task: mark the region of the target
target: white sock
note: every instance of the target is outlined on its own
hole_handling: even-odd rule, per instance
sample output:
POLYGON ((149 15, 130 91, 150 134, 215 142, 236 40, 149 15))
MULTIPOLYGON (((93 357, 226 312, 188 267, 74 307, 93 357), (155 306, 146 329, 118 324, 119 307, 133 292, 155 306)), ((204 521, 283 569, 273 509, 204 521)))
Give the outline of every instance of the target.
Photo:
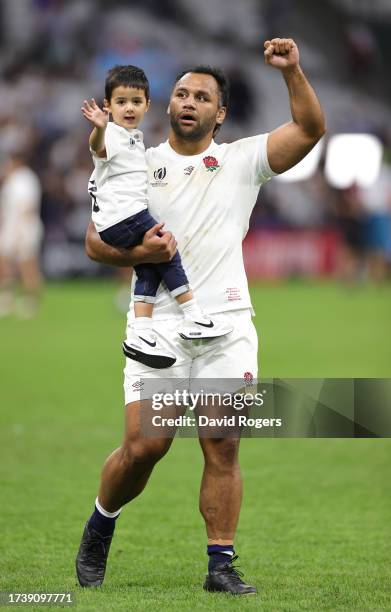
POLYGON ((193 320, 198 319, 202 320, 205 318, 198 304, 194 298, 179 305, 184 315, 185 319, 193 320))
POLYGON ((104 509, 100 504, 97 497, 95 501, 95 505, 100 514, 101 514, 107 518, 116 518, 120 513, 122 509, 121 507, 118 511, 113 512, 109 512, 104 509))
POLYGON ((133 325, 134 329, 138 331, 140 330, 151 329, 152 327, 152 318, 150 317, 136 317, 134 320, 133 325))

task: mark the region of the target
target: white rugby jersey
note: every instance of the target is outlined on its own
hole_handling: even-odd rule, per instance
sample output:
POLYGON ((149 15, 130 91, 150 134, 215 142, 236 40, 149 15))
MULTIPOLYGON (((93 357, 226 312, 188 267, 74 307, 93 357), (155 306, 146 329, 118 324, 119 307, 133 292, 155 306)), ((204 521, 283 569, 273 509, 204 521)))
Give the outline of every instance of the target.
POLYGON ((93 160, 95 168, 89 180, 88 191, 92 198, 92 220, 98 233, 125 219, 147 209, 148 199, 147 165, 142 131, 135 129, 126 129, 110 121, 106 127, 105 138, 106 158, 100 158, 91 150, 93 160))
MULTIPOLYGON (((256 200, 260 186, 276 174, 270 168, 267 157, 267 133, 228 144, 217 144, 213 141, 203 153, 192 156, 186 156, 176 153, 167 142, 147 150, 149 186, 149 212, 159 221, 164 221, 166 230, 172 231, 178 243, 178 249, 191 286, 202 308, 208 313, 251 308, 251 304, 242 253, 242 242, 248 230, 250 216, 256 200)), ((154 318, 169 318, 181 312, 175 301, 161 285, 158 292, 153 314, 154 318)), ((133 317, 131 305, 129 315, 133 317)))

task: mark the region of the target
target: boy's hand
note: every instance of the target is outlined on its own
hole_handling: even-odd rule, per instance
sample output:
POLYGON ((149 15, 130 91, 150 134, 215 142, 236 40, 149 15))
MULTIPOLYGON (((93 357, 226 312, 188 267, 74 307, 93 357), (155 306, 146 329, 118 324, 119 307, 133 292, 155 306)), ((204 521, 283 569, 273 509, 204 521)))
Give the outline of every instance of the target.
POLYGON ((88 120, 96 127, 104 130, 107 126, 109 118, 109 114, 108 110, 104 108, 103 110, 98 106, 94 98, 92 98, 91 101, 84 100, 83 106, 81 109, 83 116, 88 120))

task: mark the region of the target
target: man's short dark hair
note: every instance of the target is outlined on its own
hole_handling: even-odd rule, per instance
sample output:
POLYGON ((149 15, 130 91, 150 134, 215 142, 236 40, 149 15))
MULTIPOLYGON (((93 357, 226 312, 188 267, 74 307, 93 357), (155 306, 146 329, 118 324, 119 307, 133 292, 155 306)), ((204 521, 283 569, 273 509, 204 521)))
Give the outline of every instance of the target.
POLYGON ((130 87, 143 90, 147 101, 150 99, 149 82, 144 72, 141 68, 131 65, 116 65, 108 71, 105 83, 105 97, 110 102, 112 95, 114 89, 119 86, 130 87))
MULTIPOLYGON (((178 74, 175 80, 174 85, 187 73, 206 74, 212 76, 217 81, 219 92, 219 105, 228 108, 229 100, 229 82, 227 77, 221 69, 207 65, 198 65, 184 70, 178 74)), ((220 124, 216 124, 213 133, 213 137, 218 132, 221 126, 220 124)))
POLYGON ((229 98, 229 82, 227 77, 223 71, 217 67, 213 67, 209 65, 196 65, 198 66, 187 68, 189 69, 184 70, 179 74, 177 76, 175 80, 174 85, 186 74, 189 73, 206 74, 212 76, 216 81, 218 85, 219 93, 219 102, 221 106, 228 108, 229 98))

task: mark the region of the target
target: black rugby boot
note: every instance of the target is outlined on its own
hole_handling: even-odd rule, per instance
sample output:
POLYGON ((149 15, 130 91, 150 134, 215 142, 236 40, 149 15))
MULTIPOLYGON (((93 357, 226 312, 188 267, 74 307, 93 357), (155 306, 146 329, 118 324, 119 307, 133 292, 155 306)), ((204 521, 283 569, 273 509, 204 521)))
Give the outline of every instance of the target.
POLYGON ((82 587, 99 587, 103 582, 105 574, 107 560, 113 535, 107 536, 103 536, 92 528, 88 528, 88 522, 85 526, 76 561, 76 568, 78 580, 82 587))
POLYGON ((256 594, 257 592, 256 587, 245 584, 242 580, 243 573, 239 571, 232 563, 239 558, 236 554, 232 559, 216 566, 207 574, 203 588, 207 591, 214 592, 226 592, 235 595, 241 595, 256 594))

